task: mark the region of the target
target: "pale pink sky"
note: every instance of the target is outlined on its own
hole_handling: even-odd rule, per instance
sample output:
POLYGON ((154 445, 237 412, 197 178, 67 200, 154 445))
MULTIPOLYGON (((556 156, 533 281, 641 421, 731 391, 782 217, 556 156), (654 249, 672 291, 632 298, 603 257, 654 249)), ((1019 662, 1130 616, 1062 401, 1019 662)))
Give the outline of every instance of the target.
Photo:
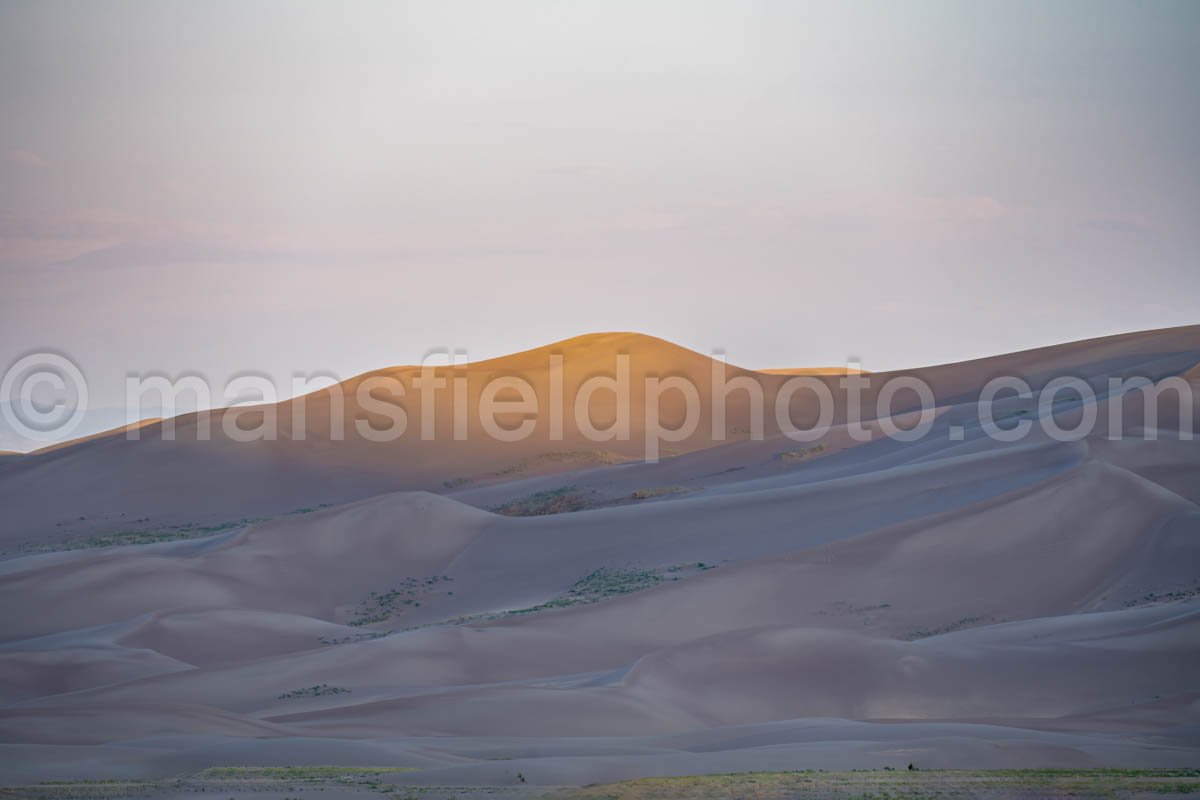
POLYGON ((7 2, 0 9, 0 368, 43 348, 69 354, 87 374, 97 403, 118 403, 127 371, 198 371, 219 380, 238 371, 330 370, 341 376, 420 358, 430 347, 463 347, 478 359, 594 330, 634 329, 759 367, 837 364, 854 354, 869 370, 941 362, 1120 331, 1200 322, 1200 4, 1103 2, 260 3, 7 2))

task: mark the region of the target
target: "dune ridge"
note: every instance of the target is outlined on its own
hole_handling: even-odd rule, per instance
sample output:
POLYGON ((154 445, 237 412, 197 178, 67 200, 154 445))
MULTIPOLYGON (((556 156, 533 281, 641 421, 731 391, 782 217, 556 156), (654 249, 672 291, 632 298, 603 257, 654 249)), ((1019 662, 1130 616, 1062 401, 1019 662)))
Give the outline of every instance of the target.
MULTIPOLYGON (((119 430, 0 463, 0 504, 9 509, 0 546, 9 555, 50 543, 123 531, 135 526, 215 525, 280 514, 320 504, 340 504, 400 489, 444 491, 641 458, 644 448, 644 378, 669 374, 685 375, 699 390, 700 412, 695 432, 680 441, 664 444, 671 458, 724 444, 712 438, 710 402, 713 359, 662 340, 633 333, 590 334, 505 357, 467 364, 462 370, 468 381, 466 440, 454 438, 453 392, 445 387, 434 394, 432 441, 421 438, 422 391, 412 388, 420 367, 397 367, 367 373, 305 397, 304 429, 294 429, 294 409, 300 397, 274 406, 212 410, 174 418, 176 440, 164 440, 164 420, 136 426, 138 440, 130 440, 119 430), (523 441, 498 443, 478 427, 479 394, 485 382, 498 375, 521 377, 532 385, 541 410, 549 406, 549 356, 564 355, 563 392, 567 398, 588 378, 613 372, 618 354, 630 356, 630 439, 594 442, 580 432, 569 409, 563 416, 563 438, 550 439, 548 413, 540 413, 533 434, 523 441), (358 402, 359 387, 380 376, 401 381, 410 423, 402 437, 386 442, 370 442, 352 435, 334 441, 332 421, 353 434, 356 423, 379 424, 379 416, 358 402), (249 430, 272 412, 279 426, 277 440, 232 441, 223 434, 222 421, 229 415, 249 430), (204 424, 211 428, 211 440, 196 441, 204 424), (183 484, 193 489, 181 495, 175 488, 183 484)), ((1072 374, 1096 380, 1116 375, 1188 376, 1200 359, 1200 325, 1095 339, 951 365, 871 375, 874 387, 862 395, 870 419, 881 382, 902 374, 928 382, 938 407, 949 409, 972 403, 987 380, 1000 374, 1024 377, 1036 388, 1057 375, 1072 374)), ((736 390, 728 395, 726 443, 747 439, 750 421, 748 393, 736 390)), ((729 365, 715 365, 729 379, 753 377, 769 400, 792 375, 753 372, 729 365)), ((797 393, 791 407, 794 424, 805 426, 817 421, 816 399, 809 393, 797 393)), ((612 393, 596 392, 591 408, 592 422, 601 428, 613 420, 612 393)), ((662 396, 662 424, 673 427, 684 415, 680 393, 668 392, 662 396)), ((781 436, 773 413, 763 415, 765 439, 781 436)), ((1170 429, 1179 411, 1162 402, 1163 427, 1170 429)), ((844 424, 845 407, 835 404, 833 425, 844 424)), ((838 375, 814 376, 836 388, 838 375)), ((450 377, 452 369, 441 367, 436 373, 450 377)))

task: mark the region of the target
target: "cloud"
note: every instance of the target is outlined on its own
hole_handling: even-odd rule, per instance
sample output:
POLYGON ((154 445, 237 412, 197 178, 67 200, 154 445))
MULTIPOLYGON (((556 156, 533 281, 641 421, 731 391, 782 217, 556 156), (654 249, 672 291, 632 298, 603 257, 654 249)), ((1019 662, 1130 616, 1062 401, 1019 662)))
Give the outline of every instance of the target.
POLYGON ((532 253, 531 249, 518 246, 502 238, 480 236, 466 243, 447 236, 423 236, 410 232, 339 226, 258 225, 130 213, 104 208, 42 212, 0 211, 0 269, 153 267, 169 264, 212 262, 243 262, 278 259, 296 262, 348 259, 383 260, 406 260, 433 257, 473 257, 532 253))
POLYGON ((48 166, 49 162, 41 156, 31 151, 22 149, 10 149, 5 152, 5 160, 25 166, 39 168, 48 166))
POLYGON ((871 193, 864 192, 826 195, 788 201, 723 203, 708 201, 698 205, 706 211, 705 225, 721 224, 721 220, 732 220, 743 226, 749 223, 783 226, 802 224, 836 225, 854 227, 869 225, 895 225, 948 229, 997 224, 1028 218, 1036 213, 1036 209, 1003 201, 987 195, 934 196, 905 193, 871 193))
POLYGON ((145 240, 162 235, 163 228, 161 223, 107 210, 90 209, 63 213, 26 213, 11 211, 0 211, 0 267, 25 266, 41 266, 69 261, 92 252, 103 250, 131 240, 145 240))
POLYGON ((840 217, 881 222, 892 222, 911 225, 949 225, 999 222, 1024 213, 1029 209, 1006 203, 988 195, 936 196, 909 194, 877 194, 849 198, 840 202, 820 203, 806 210, 815 217, 840 217))

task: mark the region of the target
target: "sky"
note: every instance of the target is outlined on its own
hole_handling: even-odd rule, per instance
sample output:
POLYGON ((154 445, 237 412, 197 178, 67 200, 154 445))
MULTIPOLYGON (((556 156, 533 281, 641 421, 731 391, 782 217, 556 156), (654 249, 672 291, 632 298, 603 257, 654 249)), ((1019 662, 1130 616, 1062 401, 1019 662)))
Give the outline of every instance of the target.
POLYGON ((297 370, 346 376, 419 360, 432 348, 462 348, 477 360, 592 331, 636 329, 751 367, 838 365, 853 357, 872 370, 940 363, 1111 333, 1200 322, 1200 2, 1027 2, 475 2, 6 2, 0 5, 0 370, 33 352, 65 354, 85 374, 93 407, 121 405, 126 374, 199 372, 217 382, 254 372, 284 381, 297 370))

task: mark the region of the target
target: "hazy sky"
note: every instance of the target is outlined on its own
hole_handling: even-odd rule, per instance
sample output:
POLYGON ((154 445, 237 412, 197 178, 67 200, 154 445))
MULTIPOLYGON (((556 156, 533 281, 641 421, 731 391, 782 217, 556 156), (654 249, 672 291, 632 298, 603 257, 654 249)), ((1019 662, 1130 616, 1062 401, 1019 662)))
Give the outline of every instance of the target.
POLYGON ((635 2, 555 3, 41 2, 0 3, 0 371, 27 352, 48 349, 70 354, 92 383, 93 403, 119 404, 127 371, 198 371, 219 380, 239 371, 331 370, 341 376, 418 359, 433 346, 464 347, 477 359, 595 330, 637 329, 757 367, 839 364, 853 354, 870 370, 940 362, 1122 331, 1200 322, 1200 2, 635 2))

